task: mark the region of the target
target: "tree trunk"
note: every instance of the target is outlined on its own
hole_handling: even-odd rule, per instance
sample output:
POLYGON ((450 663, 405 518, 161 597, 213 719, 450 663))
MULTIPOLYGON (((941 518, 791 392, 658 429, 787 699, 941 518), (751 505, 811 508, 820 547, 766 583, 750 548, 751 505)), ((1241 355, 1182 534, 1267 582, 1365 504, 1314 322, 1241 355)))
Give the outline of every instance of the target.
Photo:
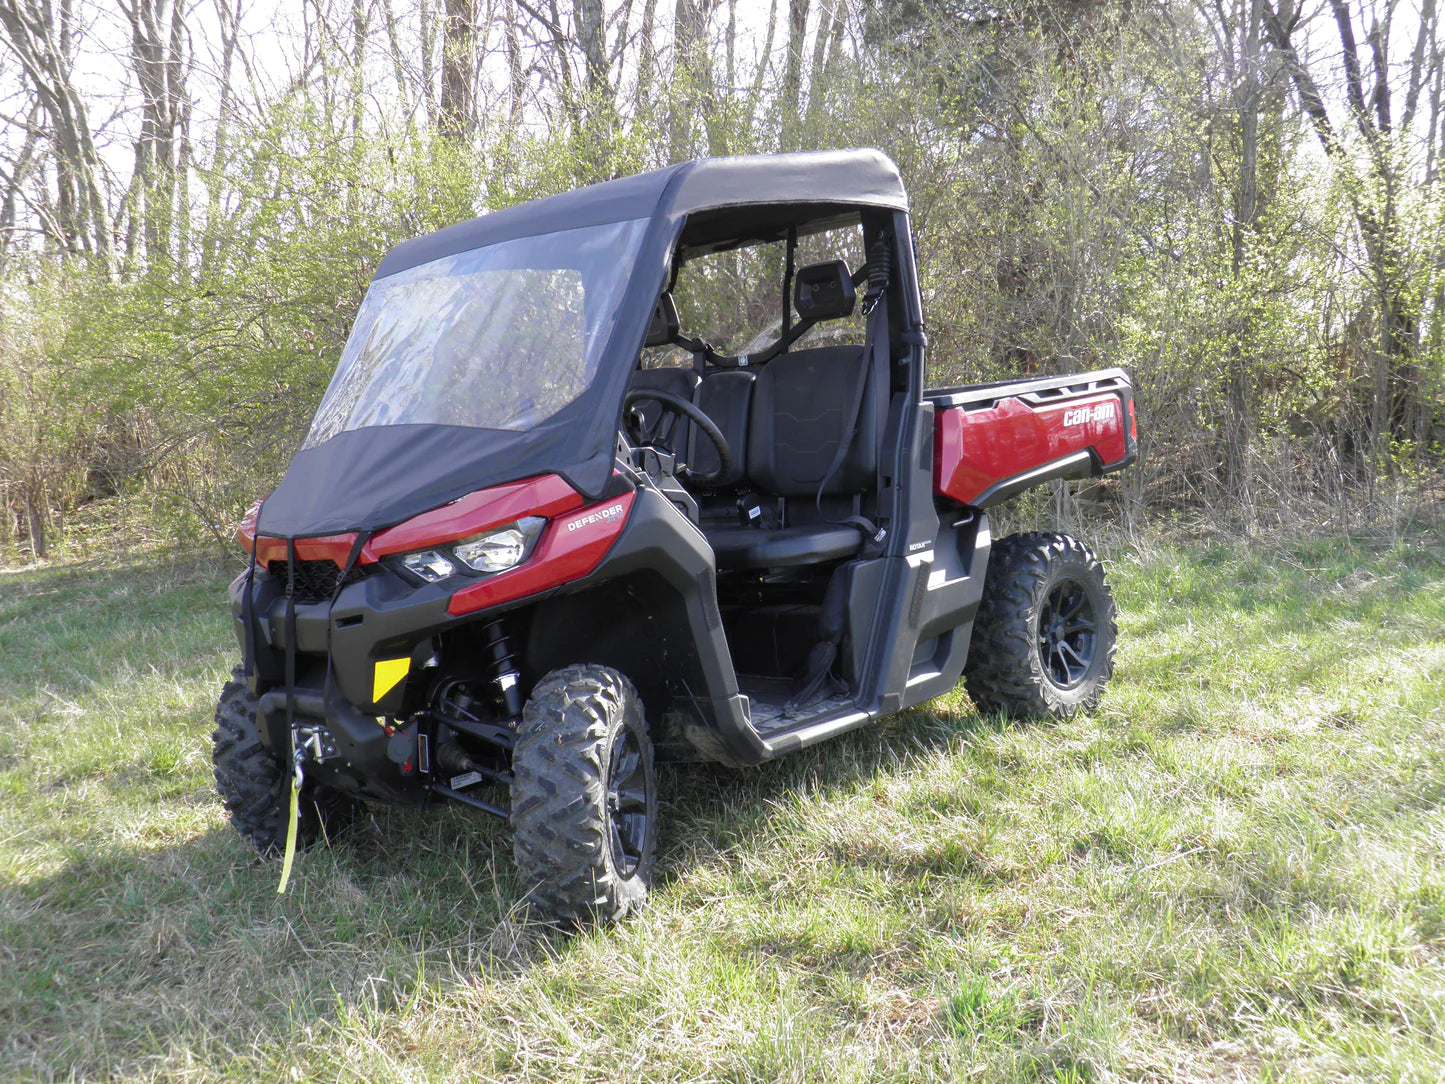
POLYGON ((834 0, 831 9, 828 0, 823 0, 820 6, 819 22, 814 41, 808 75, 808 89, 805 121, 802 132, 816 140, 820 134, 817 130, 826 93, 827 76, 825 70, 828 44, 831 38, 833 25, 842 19, 841 4, 834 0))
POLYGON ((610 92, 608 62, 606 54, 604 35, 604 13, 601 0, 575 0, 575 13, 578 41, 584 57, 589 108, 594 110, 605 94, 610 92))
POLYGON ((221 215, 223 178, 227 175, 228 157, 227 152, 234 107, 233 72, 237 50, 242 0, 216 0, 216 9, 221 37, 220 87, 217 112, 217 124, 209 173, 216 179, 207 181, 207 217, 201 247, 201 267, 204 272, 212 267, 219 242, 219 219, 221 215))
POLYGON ((707 41, 707 23, 717 0, 675 0, 674 62, 669 123, 669 151, 672 162, 690 157, 693 151, 693 124, 702 109, 711 79, 707 41))
MULTIPOLYGON (((153 266, 169 262, 180 251, 173 252, 178 205, 182 200, 179 174, 178 135, 186 105, 184 82, 184 5, 173 0, 135 0, 121 5, 131 25, 133 66, 141 93, 141 121, 139 137, 135 145, 134 170, 127 202, 133 229, 138 219, 147 262, 153 266)), ((127 240, 128 254, 134 242, 127 240)))
POLYGON ((610 68, 605 39, 605 14, 601 0, 575 0, 574 9, 577 34, 585 63, 584 100, 581 115, 585 132, 581 144, 582 151, 588 161, 587 174, 589 179, 601 179, 608 175, 612 140, 616 127, 616 111, 612 93, 610 68))
POLYGON ((433 14, 434 0, 418 0, 418 12, 420 39, 420 51, 422 95, 427 108, 428 118, 437 119, 434 52, 436 43, 433 14))
POLYGON ((780 149, 786 151, 796 149, 801 125, 800 117, 803 55, 809 11, 809 0, 789 0, 789 29, 780 108, 781 143, 780 149))
POLYGON ((518 25, 518 13, 513 0, 506 0, 506 22, 504 38, 509 77, 509 133, 515 134, 521 126, 527 94, 528 72, 523 62, 518 25))
POLYGON ((33 493, 27 490, 24 499, 27 527, 30 539, 33 560, 42 560, 48 556, 48 546, 46 534, 45 517, 43 502, 36 499, 33 493))
POLYGON ((442 83, 437 127, 444 136, 463 140, 471 135, 475 126, 476 28, 476 0, 444 0, 442 83))
POLYGON ((657 61, 656 46, 654 41, 657 0, 644 0, 642 18, 638 33, 637 72, 633 112, 635 117, 657 116, 653 111, 652 91, 657 74, 657 61))
POLYGON ((56 161, 55 241, 68 251, 93 255, 106 275, 114 269, 113 234, 101 180, 101 165, 83 100, 71 81, 70 49, 73 31, 68 4, 63 1, 58 13, 48 0, 6 0, 0 4, 0 32, 20 62, 49 121, 56 161))
POLYGON ((399 38, 396 16, 392 0, 382 0, 382 19, 387 38, 388 50, 392 64, 392 72, 398 98, 404 114, 410 116, 412 109, 412 80, 408 77, 405 65, 405 58, 399 38))
POLYGON ((22 189, 28 177, 35 154, 40 131, 36 124, 36 107, 32 106, 25 125, 26 135, 15 161, 13 169, 8 177, 4 177, 5 193, 3 202, 0 206, 0 279, 4 278, 7 268, 17 220, 18 205, 22 197, 22 189))
MULTIPOLYGON (((365 109, 366 91, 364 70, 368 25, 368 5, 366 0, 352 0, 351 20, 352 42, 351 52, 350 121, 353 154, 360 154, 365 109)), ((353 185, 347 198, 349 204, 355 191, 353 185)))
POLYGON ((1252 425, 1252 393, 1255 377, 1252 353, 1255 329, 1252 297, 1246 298, 1249 290, 1241 285, 1248 243, 1256 231, 1258 192, 1260 76, 1260 37, 1263 0, 1245 0, 1240 22, 1239 67, 1233 96, 1239 125, 1240 161, 1235 193, 1234 220, 1232 230, 1231 272, 1235 283, 1236 310, 1227 366, 1226 490, 1233 508, 1248 506, 1248 455, 1252 425))
MULTIPOLYGON (((1390 153, 1391 120, 1386 43, 1381 33, 1372 31, 1366 40, 1373 50, 1375 85, 1367 101, 1351 11, 1345 0, 1329 0, 1340 40, 1345 97, 1352 120, 1366 146, 1369 185, 1349 184, 1346 191, 1362 237, 1378 305, 1380 331, 1376 347, 1370 352, 1374 398, 1370 414, 1370 443, 1377 468, 1387 463, 1389 441, 1411 439, 1418 410, 1426 410, 1416 362, 1418 315, 1410 298, 1410 284, 1406 279, 1407 254, 1395 196, 1402 183, 1396 160, 1390 153)), ((1287 0, 1275 6, 1265 5, 1265 24, 1272 42, 1283 58, 1300 100, 1329 159, 1341 170, 1349 170, 1352 164, 1343 140, 1330 119, 1322 92, 1290 40, 1297 21, 1287 0)), ((1412 72, 1406 100, 1417 100, 1424 66, 1412 72)), ((1422 10, 1422 32, 1433 31, 1434 7, 1422 10)))
POLYGON ((770 60, 774 40, 776 35, 779 0, 770 0, 769 12, 766 32, 756 69, 753 82, 748 94, 746 114, 750 116, 756 113, 762 100, 765 81, 771 65, 770 60))
POLYGON ((168 90, 171 94, 174 150, 174 168, 170 178, 168 197, 175 207, 174 241, 177 272, 182 279, 188 274, 188 254, 191 241, 191 203, 187 187, 192 155, 191 130, 191 104, 186 89, 195 58, 186 48, 188 37, 184 22, 185 5, 175 2, 172 12, 168 90))

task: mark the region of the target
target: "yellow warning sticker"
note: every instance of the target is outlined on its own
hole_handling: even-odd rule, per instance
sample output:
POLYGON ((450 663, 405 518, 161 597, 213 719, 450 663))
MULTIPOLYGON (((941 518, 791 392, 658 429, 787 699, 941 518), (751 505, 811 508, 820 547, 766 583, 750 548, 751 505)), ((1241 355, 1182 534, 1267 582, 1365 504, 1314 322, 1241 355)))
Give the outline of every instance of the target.
POLYGON ((398 685, 408 674, 410 663, 410 657, 388 660, 382 660, 375 663, 372 702, 378 702, 398 685))

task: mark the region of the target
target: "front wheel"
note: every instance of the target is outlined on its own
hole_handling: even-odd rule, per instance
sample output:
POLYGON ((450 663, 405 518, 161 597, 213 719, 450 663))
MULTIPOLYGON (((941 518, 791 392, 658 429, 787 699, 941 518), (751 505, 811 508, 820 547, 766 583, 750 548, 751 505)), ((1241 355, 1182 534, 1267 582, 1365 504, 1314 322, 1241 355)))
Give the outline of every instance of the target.
POLYGON ((1112 673, 1116 637, 1115 606, 1100 563, 1086 545, 1067 535, 1035 532, 1005 537, 993 547, 964 676, 966 688, 979 709, 1023 717, 1063 718, 1096 706, 1112 673))
POLYGON ((511 815, 517 868, 539 910, 552 919, 571 924, 614 921, 644 904, 652 878, 656 844, 657 803, 653 748, 637 693, 628 679, 614 669, 598 665, 574 665, 552 672, 535 687, 525 707, 513 750, 511 815))

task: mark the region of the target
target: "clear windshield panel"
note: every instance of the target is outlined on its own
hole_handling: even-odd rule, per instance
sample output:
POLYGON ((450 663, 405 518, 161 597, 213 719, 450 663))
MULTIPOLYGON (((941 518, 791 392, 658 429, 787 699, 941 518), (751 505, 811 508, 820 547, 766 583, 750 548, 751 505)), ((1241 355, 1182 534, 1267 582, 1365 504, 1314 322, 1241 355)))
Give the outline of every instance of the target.
POLYGON ((304 447, 314 447, 340 432, 370 426, 426 423, 519 431, 528 431, 578 398, 592 382, 647 221, 638 219, 516 239, 433 261, 374 282, 365 296, 334 376, 315 417, 304 447))

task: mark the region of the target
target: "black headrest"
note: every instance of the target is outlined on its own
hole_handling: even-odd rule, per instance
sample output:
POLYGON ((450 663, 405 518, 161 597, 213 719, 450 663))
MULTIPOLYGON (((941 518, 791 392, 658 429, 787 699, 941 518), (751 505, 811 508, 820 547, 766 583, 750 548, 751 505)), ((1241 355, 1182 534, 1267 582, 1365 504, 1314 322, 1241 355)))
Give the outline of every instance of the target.
POLYGON ((856 292, 846 261, 836 260, 804 267, 796 272, 794 292, 794 305, 801 318, 814 321, 844 317, 852 314, 856 301, 856 292))
POLYGON ((662 346, 675 342, 680 334, 680 323, 674 300, 670 292, 664 291, 658 299, 645 340, 644 347, 662 346))

